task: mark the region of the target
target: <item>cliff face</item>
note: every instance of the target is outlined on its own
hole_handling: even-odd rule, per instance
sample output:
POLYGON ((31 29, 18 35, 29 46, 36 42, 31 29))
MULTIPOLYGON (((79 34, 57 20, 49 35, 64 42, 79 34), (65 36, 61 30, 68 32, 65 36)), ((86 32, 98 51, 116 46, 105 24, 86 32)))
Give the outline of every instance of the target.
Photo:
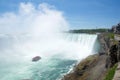
POLYGON ((115 64, 120 61, 120 35, 119 37, 117 33, 117 35, 112 33, 106 33, 98 35, 98 39, 101 45, 101 49, 99 53, 100 55, 102 53, 107 55, 106 63, 106 67, 108 68, 113 66, 115 64))
POLYGON ((87 58, 83 60, 78 64, 75 66, 72 72, 64 76, 65 77, 61 80, 102 80, 104 79, 109 68, 113 66, 119 61, 120 61, 120 42, 116 41, 113 36, 110 36, 113 34, 109 34, 103 33, 105 34, 100 34, 98 35, 98 39, 100 43, 101 47, 99 54, 92 55, 87 57, 87 58))
POLYGON ((73 72, 70 73, 65 76, 64 77, 62 80, 103 80, 104 76, 106 72, 105 64, 107 56, 105 55, 101 55, 95 54, 97 55, 92 55, 83 60, 77 65, 75 66, 73 72))
POLYGON ((100 34, 99 33, 98 38, 100 45, 99 55, 100 54, 107 54, 109 50, 110 44, 110 40, 107 36, 106 38, 106 34, 100 34))

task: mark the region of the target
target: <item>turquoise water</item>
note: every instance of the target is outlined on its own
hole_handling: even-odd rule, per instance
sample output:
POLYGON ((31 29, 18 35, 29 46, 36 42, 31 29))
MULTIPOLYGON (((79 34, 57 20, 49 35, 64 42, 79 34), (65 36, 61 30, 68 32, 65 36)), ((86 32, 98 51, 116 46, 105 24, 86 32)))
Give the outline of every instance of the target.
MULTIPOLYGON (((62 37, 64 38, 53 39, 49 38, 40 38, 35 39, 27 37, 28 38, 21 37, 23 38, 19 38, 8 36, 0 36, 0 76, 0 80, 60 80, 64 75, 70 71, 77 62, 78 61, 83 58, 91 54, 92 54, 95 42, 96 42, 97 35, 79 34, 64 34, 66 35, 62 37), (42 57, 42 59, 37 62, 32 62, 32 58, 37 55, 42 57)), ((57 38, 56 36, 55 38, 57 38)))
POLYGON ((2 71, 1 69, 0 72, 0 80, 21 80, 25 79, 36 80, 58 80, 62 77, 63 77, 64 74, 68 72, 71 67, 72 69, 72 67, 76 62, 76 60, 67 60, 56 58, 52 58, 54 59, 44 60, 46 59, 42 60, 41 60, 37 62, 20 63, 12 64, 4 65, 4 67, 1 66, 2 71))
MULTIPOLYGON (((66 73, 67 73, 72 66, 74 64, 75 64, 76 61, 74 60, 66 60, 56 59, 52 59, 50 63, 49 64, 49 60, 44 67, 39 67, 35 68, 38 70, 35 70, 33 76, 32 74, 32 79, 35 80, 58 80, 66 73), (44 69, 45 68, 47 69, 44 69), (45 70, 42 70, 43 69, 45 70)), ((42 64, 37 64, 37 66, 40 66, 42 64)))

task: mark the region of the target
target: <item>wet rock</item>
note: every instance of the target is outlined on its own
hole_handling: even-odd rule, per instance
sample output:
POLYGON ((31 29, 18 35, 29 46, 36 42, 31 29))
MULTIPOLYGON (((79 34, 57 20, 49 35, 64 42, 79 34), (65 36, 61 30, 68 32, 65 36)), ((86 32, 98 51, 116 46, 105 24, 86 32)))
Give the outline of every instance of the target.
POLYGON ((42 58, 40 56, 36 56, 32 58, 32 62, 35 62, 40 60, 42 58))

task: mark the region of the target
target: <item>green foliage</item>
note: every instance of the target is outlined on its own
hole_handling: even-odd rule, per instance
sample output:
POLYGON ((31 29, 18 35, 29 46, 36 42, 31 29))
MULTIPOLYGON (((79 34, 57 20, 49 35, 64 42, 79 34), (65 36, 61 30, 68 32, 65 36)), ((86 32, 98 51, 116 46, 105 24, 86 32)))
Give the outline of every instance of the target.
POLYGON ((118 42, 118 41, 114 39, 115 34, 111 32, 109 32, 104 35, 105 37, 106 38, 110 40, 111 40, 111 42, 115 45, 116 44, 117 46, 118 42))
POLYGON ((106 76, 104 80, 112 80, 114 76, 116 69, 118 65, 119 64, 115 64, 112 68, 109 69, 106 76))
POLYGON ((108 37, 111 39, 114 39, 114 33, 108 33, 108 37))
POLYGON ((103 28, 99 29, 84 29, 72 30, 68 31, 71 33, 88 33, 93 34, 98 33, 109 32, 111 30, 107 29, 101 29, 103 28))

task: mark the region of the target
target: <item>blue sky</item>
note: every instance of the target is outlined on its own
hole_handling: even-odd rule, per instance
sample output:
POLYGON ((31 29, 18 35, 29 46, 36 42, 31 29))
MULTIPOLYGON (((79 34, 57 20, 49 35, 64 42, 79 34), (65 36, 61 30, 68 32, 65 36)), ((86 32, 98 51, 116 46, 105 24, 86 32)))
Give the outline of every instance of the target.
POLYGON ((63 12, 70 25, 70 26, 72 29, 89 28, 101 28, 106 27, 104 28, 109 28, 113 25, 118 23, 119 21, 120 23, 120 9, 119 11, 120 5, 120 0, 0 0, 0 14, 2 14, 6 12, 12 11, 16 12, 18 9, 18 5, 19 7, 20 2, 31 2, 35 5, 37 6, 39 4, 44 2, 45 3, 49 3, 47 4, 53 5, 59 10, 63 12))

